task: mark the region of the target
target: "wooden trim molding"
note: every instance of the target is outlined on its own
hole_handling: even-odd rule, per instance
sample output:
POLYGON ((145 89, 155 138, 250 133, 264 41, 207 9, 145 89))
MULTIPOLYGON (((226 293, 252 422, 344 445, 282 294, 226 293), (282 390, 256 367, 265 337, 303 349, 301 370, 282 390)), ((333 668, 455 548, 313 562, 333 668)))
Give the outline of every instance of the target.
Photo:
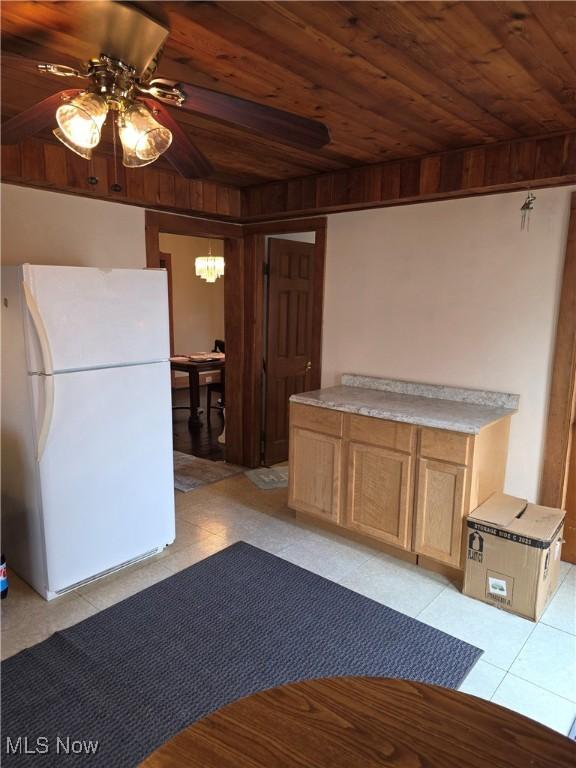
POLYGON ((19 144, 2 146, 2 180, 11 183, 129 204, 160 209, 187 214, 197 214, 221 218, 238 219, 241 213, 241 193, 239 189, 204 180, 188 180, 171 170, 150 166, 134 169, 124 168, 120 162, 115 171, 112 157, 104 154, 94 154, 91 161, 87 161, 64 147, 34 137, 19 144), (120 192, 113 192, 111 187, 116 181, 122 187, 120 192))
POLYGON ((576 375, 576 191, 572 196, 564 267, 560 299, 552 373, 548 416, 540 494, 540 503, 547 506, 560 507, 564 506, 570 443, 571 422, 574 416, 576 375))
POLYGON ((228 237, 241 238, 244 233, 243 227, 237 224, 174 214, 146 210, 146 226, 157 226, 163 233, 172 234, 223 239, 228 237))
POLYGON ((576 182, 576 132, 572 132, 536 139, 523 139, 442 153, 428 156, 359 167, 249 187, 243 193, 243 221, 258 220, 380 207, 508 191, 528 187, 556 186, 576 182))
POLYGON ((315 218, 301 218, 297 219, 256 223, 248 223, 244 225, 244 232, 248 234, 270 235, 281 234, 287 234, 305 232, 325 232, 327 224, 327 217, 317 217, 315 218))
POLYGON ((145 234, 147 265, 150 269, 160 267, 161 252, 159 242, 160 233, 224 239, 224 254, 226 266, 224 279, 225 305, 226 370, 226 440, 225 455, 228 462, 242 465, 247 463, 244 451, 244 381, 248 374, 245 370, 245 312, 244 307, 245 271, 243 231, 241 226, 221 222, 167 214, 147 210, 145 216, 146 230, 145 234))

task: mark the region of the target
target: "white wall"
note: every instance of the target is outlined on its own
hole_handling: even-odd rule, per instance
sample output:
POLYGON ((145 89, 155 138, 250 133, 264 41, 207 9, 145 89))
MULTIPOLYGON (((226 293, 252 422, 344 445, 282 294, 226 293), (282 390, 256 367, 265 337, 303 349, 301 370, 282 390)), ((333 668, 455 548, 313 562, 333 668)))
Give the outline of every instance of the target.
POLYGON ((519 413, 513 417, 506 484, 507 492, 536 500, 539 482, 558 297, 565 246, 571 187, 536 191, 536 205, 528 232, 520 230, 520 208, 526 192, 331 215, 328 224, 323 347, 323 387, 337 383, 343 371, 517 393, 521 396, 519 413))
POLYGON ((274 235, 269 235, 265 236, 265 239, 266 245, 270 239, 278 239, 296 241, 300 242, 315 243, 315 232, 311 231, 312 232, 303 232, 289 233, 274 235))
POLYGON ((4 264, 18 264, 22 263, 108 267, 146 267, 145 236, 145 209, 132 206, 5 184, 1 184, 1 257, 4 264))
MULTIPOLYGON (((214 284, 208 283, 195 275, 195 257, 208 255, 208 239, 202 238, 176 235, 160 234, 160 250, 171 254, 174 343, 174 354, 188 354, 213 350, 214 339, 224 339, 224 280, 220 278, 214 284)), ((211 239, 211 248, 213 256, 223 256, 224 240, 211 239)), ((181 376, 187 379, 187 373, 181 376)))

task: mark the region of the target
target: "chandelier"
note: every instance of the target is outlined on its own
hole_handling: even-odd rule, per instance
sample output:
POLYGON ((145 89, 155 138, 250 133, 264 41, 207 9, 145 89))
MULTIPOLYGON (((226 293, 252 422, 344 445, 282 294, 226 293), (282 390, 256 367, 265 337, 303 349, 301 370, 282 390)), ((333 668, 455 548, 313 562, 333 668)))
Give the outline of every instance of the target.
POLYGON ((209 240, 208 252, 208 256, 196 257, 195 262, 195 275, 209 283, 215 283, 218 278, 224 275, 225 262, 223 256, 216 256, 212 255, 211 244, 209 240))

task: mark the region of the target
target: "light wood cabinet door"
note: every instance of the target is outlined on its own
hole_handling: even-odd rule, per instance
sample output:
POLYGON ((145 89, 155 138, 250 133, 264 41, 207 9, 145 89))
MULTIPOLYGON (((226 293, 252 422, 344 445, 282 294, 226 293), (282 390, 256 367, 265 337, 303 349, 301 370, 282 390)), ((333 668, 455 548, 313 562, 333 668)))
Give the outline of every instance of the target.
POLYGON ((408 549, 411 545, 412 460, 410 455, 386 448, 350 442, 348 454, 348 487, 346 517, 346 526, 393 545, 408 549))
POLYGON ((335 523, 340 523, 341 465, 341 439, 297 427, 292 427, 290 440, 289 505, 294 509, 311 514, 335 523))
POLYGON ((456 567, 460 566, 461 545, 463 518, 466 511, 465 506, 467 471, 465 467, 449 463, 420 458, 418 474, 415 537, 415 552, 422 554, 456 567))

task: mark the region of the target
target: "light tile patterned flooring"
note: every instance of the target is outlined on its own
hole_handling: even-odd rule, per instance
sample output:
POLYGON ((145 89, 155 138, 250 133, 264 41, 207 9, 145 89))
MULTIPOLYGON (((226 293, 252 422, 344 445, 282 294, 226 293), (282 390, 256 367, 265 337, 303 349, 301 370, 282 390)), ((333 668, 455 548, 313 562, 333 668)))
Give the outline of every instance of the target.
POLYGON ((538 625, 461 595, 444 577, 426 571, 339 536, 296 522, 286 503, 286 490, 259 491, 243 474, 186 494, 176 493, 177 535, 175 544, 157 556, 47 604, 12 573, 9 597, 2 605, 2 655, 3 659, 149 586, 241 539, 484 649, 484 654, 462 686, 462 690, 508 707, 566 734, 576 716, 576 567, 563 563, 559 588, 538 625))

